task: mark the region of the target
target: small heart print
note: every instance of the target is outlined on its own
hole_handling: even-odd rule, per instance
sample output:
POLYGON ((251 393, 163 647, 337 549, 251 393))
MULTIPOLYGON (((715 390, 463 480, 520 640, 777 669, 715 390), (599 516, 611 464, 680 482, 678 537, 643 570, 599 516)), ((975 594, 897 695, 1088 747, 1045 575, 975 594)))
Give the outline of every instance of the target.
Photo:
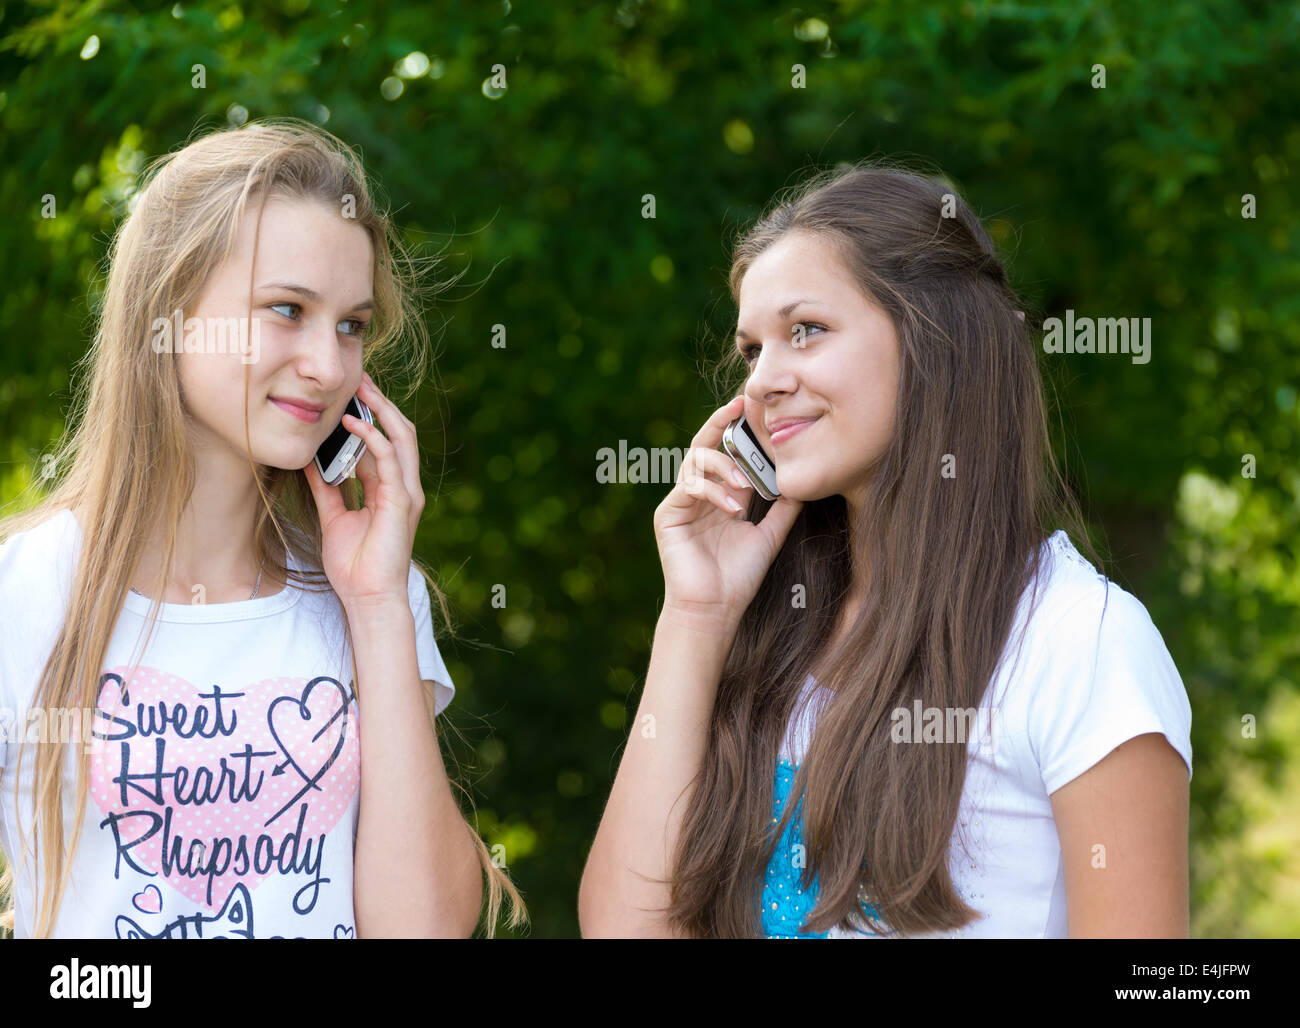
POLYGON ((334 935, 335 939, 350 939, 354 938, 354 928, 345 926, 340 924, 335 926, 334 935))
POLYGON ((156 885, 151 884, 133 896, 133 905, 138 911, 148 914, 155 914, 161 911, 162 903, 160 891, 156 885))

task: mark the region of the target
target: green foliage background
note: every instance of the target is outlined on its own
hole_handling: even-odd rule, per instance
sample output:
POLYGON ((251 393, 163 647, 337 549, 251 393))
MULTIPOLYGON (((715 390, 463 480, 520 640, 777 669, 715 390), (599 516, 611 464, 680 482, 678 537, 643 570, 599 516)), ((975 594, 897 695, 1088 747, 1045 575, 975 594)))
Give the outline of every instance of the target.
POLYGON ((157 10, 110 2, 9 4, 0 9, 0 275, 0 502, 12 502, 63 429, 73 365, 86 349, 103 250, 143 163, 205 127, 287 113, 315 120, 361 150, 407 234, 467 274, 429 320, 442 328, 438 376, 407 409, 421 427, 428 505, 416 552, 437 568, 461 619, 459 640, 439 640, 458 686, 451 750, 473 791, 484 838, 500 844, 531 909, 534 937, 576 935, 576 888, 637 698, 662 587, 650 518, 667 485, 597 485, 595 454, 604 445, 684 447, 714 403, 704 372, 735 317, 725 286, 729 239, 805 170, 882 153, 941 169, 988 223, 1031 310, 1152 318, 1152 357, 1043 357, 1064 416, 1058 441, 1120 582, 1145 602, 1182 672, 1193 706, 1193 935, 1300 935, 1298 616, 1300 261, 1294 164, 1300 163, 1300 26, 1292 5, 1221 0, 1192 3, 842 3, 811 6, 633 1, 585 6, 369 2, 187 3, 157 10), (508 74, 504 93, 486 84, 498 63, 508 74), (41 218, 43 195, 56 196, 58 218, 41 218), (493 325, 506 326, 507 347, 491 347, 493 325), (644 194, 654 194, 657 217, 641 217, 644 194), (490 605, 495 584, 506 586, 507 607, 490 605), (206 66, 206 88, 192 87, 193 65, 206 66), (792 87, 793 65, 806 66, 805 88, 792 87), (1243 218, 1243 194, 1255 196, 1256 217, 1243 218))

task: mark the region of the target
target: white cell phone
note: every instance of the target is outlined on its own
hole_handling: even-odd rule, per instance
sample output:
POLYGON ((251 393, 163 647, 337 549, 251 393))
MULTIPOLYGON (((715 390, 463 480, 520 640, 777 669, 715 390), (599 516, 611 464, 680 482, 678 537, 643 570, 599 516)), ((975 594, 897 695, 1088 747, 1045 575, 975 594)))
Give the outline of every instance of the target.
POLYGON ((743 413, 738 419, 730 424, 724 432, 722 443, 724 450, 741 470, 759 495, 766 500, 775 500, 780 494, 777 487, 774 462, 759 443, 743 413))
MULTIPOLYGON (((339 424, 319 448, 314 458, 318 470, 324 482, 331 486, 337 485, 350 476, 366 450, 363 440, 349 431, 340 420, 339 424)), ((372 411, 355 395, 346 407, 345 412, 369 424, 374 424, 372 411)))

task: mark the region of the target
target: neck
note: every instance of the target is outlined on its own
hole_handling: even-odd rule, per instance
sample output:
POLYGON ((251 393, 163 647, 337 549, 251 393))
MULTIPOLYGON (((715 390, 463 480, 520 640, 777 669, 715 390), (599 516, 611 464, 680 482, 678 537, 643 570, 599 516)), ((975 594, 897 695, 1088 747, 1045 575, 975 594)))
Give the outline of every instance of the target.
MULTIPOLYGON (((273 595, 282 585, 280 578, 259 565, 255 544, 255 524, 262 501, 242 456, 219 468, 216 461, 196 455, 196 478, 194 490, 177 523, 175 548, 162 602, 193 603, 196 586, 202 586, 205 603, 235 602, 249 599, 256 586, 257 597, 273 595)), ((164 558, 165 537, 156 532, 146 545, 131 586, 145 596, 152 596, 164 558)))

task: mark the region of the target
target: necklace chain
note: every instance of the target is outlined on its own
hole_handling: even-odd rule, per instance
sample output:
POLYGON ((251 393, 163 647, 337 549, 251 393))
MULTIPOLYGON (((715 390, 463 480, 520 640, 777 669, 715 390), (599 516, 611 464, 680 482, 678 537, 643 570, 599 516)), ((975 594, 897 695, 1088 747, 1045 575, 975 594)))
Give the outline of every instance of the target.
MULTIPOLYGON (((259 571, 255 585, 255 587, 249 598, 250 600, 256 598, 259 591, 263 573, 263 569, 259 566, 259 571)), ((144 595, 133 587, 130 587, 130 591, 142 596, 144 595)))

